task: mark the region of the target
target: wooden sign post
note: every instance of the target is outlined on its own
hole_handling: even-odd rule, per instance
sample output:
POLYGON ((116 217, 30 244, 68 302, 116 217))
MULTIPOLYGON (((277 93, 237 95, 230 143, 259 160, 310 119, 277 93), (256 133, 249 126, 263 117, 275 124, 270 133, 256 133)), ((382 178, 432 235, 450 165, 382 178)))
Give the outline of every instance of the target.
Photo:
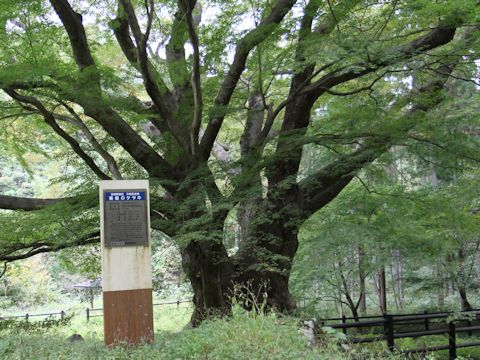
POLYGON ((149 203, 149 184, 147 180, 109 180, 100 182, 100 206, 101 228, 103 306, 104 316, 104 339, 107 346, 122 342, 132 345, 153 341, 153 315, 152 292, 151 255, 149 203))

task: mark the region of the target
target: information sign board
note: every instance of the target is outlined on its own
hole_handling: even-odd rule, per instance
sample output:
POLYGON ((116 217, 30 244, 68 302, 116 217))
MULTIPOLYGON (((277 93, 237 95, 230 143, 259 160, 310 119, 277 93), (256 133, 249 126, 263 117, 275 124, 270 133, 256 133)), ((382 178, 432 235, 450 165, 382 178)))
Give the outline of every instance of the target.
POLYGON ((135 189, 121 190, 115 189, 109 190, 107 189, 103 191, 104 211, 104 228, 105 232, 104 243, 105 247, 142 246, 148 245, 148 207, 146 195, 147 189, 135 189))

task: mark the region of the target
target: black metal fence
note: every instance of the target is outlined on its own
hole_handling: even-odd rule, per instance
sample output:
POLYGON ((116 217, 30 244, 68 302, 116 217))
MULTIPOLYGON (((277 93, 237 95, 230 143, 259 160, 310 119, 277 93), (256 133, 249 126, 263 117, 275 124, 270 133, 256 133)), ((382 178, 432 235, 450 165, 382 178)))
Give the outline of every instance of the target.
MULTIPOLYGON (((86 308, 85 312, 87 323, 93 317, 102 317, 103 315, 102 310, 103 312, 103 308, 86 308), (100 314, 96 313, 98 312, 102 312, 100 314)), ((153 306, 171 305, 176 304, 178 309, 181 303, 189 303, 192 301, 190 300, 175 300, 177 301, 173 301, 158 303, 154 303, 153 306)))
POLYGON ((457 356, 457 349, 462 348, 480 346, 480 342, 475 342, 457 343, 457 333, 465 333, 469 336, 472 336, 473 332, 480 330, 480 326, 472 324, 477 321, 480 310, 472 310, 459 313, 466 318, 458 320, 449 320, 448 318, 455 314, 451 312, 424 312, 420 314, 385 314, 381 316, 369 316, 361 317, 356 322, 354 318, 347 317, 323 319, 319 322, 323 325, 342 330, 344 334, 348 335, 347 329, 374 328, 380 326, 381 330, 379 335, 367 336, 360 337, 359 334, 350 334, 349 341, 354 344, 365 343, 380 341, 386 341, 388 349, 391 351, 397 350, 404 354, 423 353, 442 350, 449 350, 449 359, 455 359, 457 356), (395 339, 410 338, 418 338, 424 336, 441 335, 448 334, 448 345, 426 346, 422 348, 414 349, 399 349, 395 343, 395 339), (407 325, 417 327, 412 330, 406 331, 407 325), (341 323, 328 324, 332 321, 341 321, 341 323), (435 319, 447 321, 432 322, 435 319), (420 325, 423 329, 418 329, 420 325), (460 323, 464 323, 462 327, 460 323))
MULTIPOLYGON (((0 320, 15 319, 23 319, 27 321, 33 317, 48 317, 53 318, 58 316, 63 320, 67 314, 67 312, 62 310, 58 312, 45 313, 31 314, 28 313, 20 315, 4 316, 0 316, 0 320)), ((99 317, 103 316, 103 308, 88 308, 88 306, 85 310, 86 321, 88 322, 93 317, 99 317)), ((181 303, 190 303, 192 300, 177 300, 175 301, 171 301, 158 303, 154 303, 153 306, 172 305, 176 304, 178 309, 181 303)))
POLYGON ((45 313, 31 314, 27 313, 23 315, 2 316, 0 316, 0 321, 3 320, 19 318, 24 318, 27 322, 30 318, 35 317, 51 317, 60 316, 60 319, 64 319, 66 315, 66 312, 62 310, 62 311, 59 312, 45 313))

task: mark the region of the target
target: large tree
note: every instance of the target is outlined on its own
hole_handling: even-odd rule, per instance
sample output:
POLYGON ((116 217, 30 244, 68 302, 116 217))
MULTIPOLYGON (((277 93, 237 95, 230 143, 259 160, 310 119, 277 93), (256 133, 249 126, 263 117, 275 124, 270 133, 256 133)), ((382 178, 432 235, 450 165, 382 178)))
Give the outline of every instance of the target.
POLYGON ((445 87, 451 78, 468 80, 474 79, 478 13, 476 1, 381 1, 359 0, 298 2, 290 0, 252 2, 238 1, 129 1, 25 0, 0 4, 0 87, 5 94, 1 101, 5 143, 15 141, 26 148, 36 145, 37 151, 68 145, 70 154, 75 154, 82 162, 71 160, 72 180, 77 186, 71 195, 56 199, 17 198, 0 194, 0 208, 14 210, 4 216, 4 224, 41 212, 49 227, 19 235, 3 234, 0 259, 9 262, 34 254, 99 241, 91 185, 98 179, 139 177, 151 178, 153 227, 176 239, 180 244, 183 267, 193 287, 195 310, 192 318, 194 325, 211 311, 228 313, 233 283, 247 284, 257 293, 264 285, 265 301, 282 312, 296 308, 287 286, 292 263, 298 246, 297 234, 301 225, 340 193, 360 171, 417 131, 417 138, 428 139, 427 123, 437 116, 436 107, 445 97, 445 87), (223 236, 225 219, 233 209, 241 228, 237 252, 227 251, 223 236), (309 172, 303 169, 302 153, 308 143, 324 149, 309 172), (75 231, 64 231, 67 221, 78 223, 75 231))

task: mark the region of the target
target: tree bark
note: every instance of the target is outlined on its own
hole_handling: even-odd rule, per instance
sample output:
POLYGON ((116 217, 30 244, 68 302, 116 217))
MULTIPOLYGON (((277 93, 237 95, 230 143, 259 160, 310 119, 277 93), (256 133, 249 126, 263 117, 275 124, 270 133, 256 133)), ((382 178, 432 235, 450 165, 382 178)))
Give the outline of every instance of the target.
POLYGON ((461 300, 461 307, 462 311, 468 311, 472 310, 472 307, 467 298, 466 289, 466 288, 462 286, 462 287, 459 288, 459 292, 461 300))
MULTIPOLYGON (((239 250, 234 258, 235 268, 234 282, 241 284, 247 284, 258 297, 260 303, 264 302, 268 308, 273 308, 281 312, 289 312, 296 309, 296 304, 289 290, 288 284, 294 255, 298 247, 297 229, 286 226, 290 221, 281 217, 269 223, 263 222, 253 224, 250 235, 246 241, 242 242, 239 250)), ((272 218, 265 209, 265 204, 256 211, 268 218, 272 218)))
POLYGON ((183 268, 189 279, 192 285, 194 309, 191 319, 191 325, 196 328, 206 317, 228 315, 230 312, 230 299, 232 267, 224 247, 216 238, 212 240, 204 240, 192 241, 181 251, 183 268))
POLYGON ((364 316, 366 315, 366 308, 367 310, 366 301, 366 285, 365 283, 366 275, 364 267, 364 260, 365 254, 362 246, 359 244, 358 248, 359 282, 359 310, 361 315, 364 316))
POLYGON ((441 264, 437 262, 436 271, 438 281, 437 290, 438 288, 437 297, 437 305, 439 309, 443 309, 445 305, 445 283, 443 274, 441 270, 441 264))
POLYGON ((458 252, 459 270, 457 275, 457 279, 458 289, 461 301, 461 307, 462 311, 468 311, 473 309, 467 298, 468 275, 466 274, 465 263, 465 252, 461 246, 458 252))
POLYGON ((383 266, 378 270, 377 274, 378 282, 378 286, 379 304, 382 314, 386 314, 387 312, 387 303, 386 286, 385 271, 385 267, 383 266))
POLYGON ((260 172, 255 166, 258 160, 258 152, 256 147, 261 132, 264 119, 264 105, 262 99, 262 95, 258 90, 249 95, 247 120, 245 126, 244 131, 240 140, 241 162, 240 187, 244 193, 243 199, 239 203, 237 211, 237 219, 240 226, 240 242, 246 242, 251 235, 252 225, 262 200, 262 182, 260 172), (246 186, 242 185, 246 180, 247 182, 246 186))
POLYGON ((346 302, 346 304, 349 308, 355 321, 358 322, 359 320, 358 309, 360 302, 354 303, 353 298, 352 300, 353 295, 350 287, 343 273, 342 266, 342 262, 338 263, 338 269, 341 281, 341 283, 340 287, 344 287, 342 292, 345 296, 346 302))
POLYGON ((477 248, 476 255, 476 269, 477 281, 477 285, 480 289, 480 248, 477 248))
POLYGON ((400 250, 396 249, 393 252, 392 280, 392 283, 395 297, 395 301, 396 305, 399 310, 403 309, 403 297, 402 270, 401 257, 400 250))

